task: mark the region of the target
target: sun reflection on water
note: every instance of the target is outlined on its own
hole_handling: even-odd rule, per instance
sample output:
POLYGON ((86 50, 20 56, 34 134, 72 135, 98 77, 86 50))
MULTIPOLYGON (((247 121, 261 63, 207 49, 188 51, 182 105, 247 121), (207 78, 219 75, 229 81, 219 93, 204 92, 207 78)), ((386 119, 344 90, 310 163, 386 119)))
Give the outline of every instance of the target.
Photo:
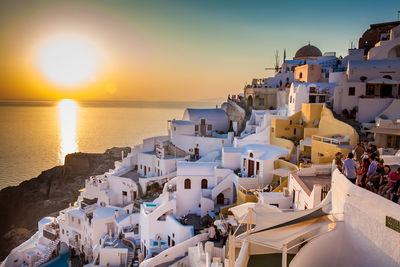
POLYGON ((64 160, 66 155, 70 153, 76 152, 78 151, 78 147, 76 135, 76 124, 77 120, 78 104, 74 100, 70 99, 64 99, 59 102, 58 106, 60 123, 60 142, 58 154, 59 156, 59 161, 64 165, 64 160))

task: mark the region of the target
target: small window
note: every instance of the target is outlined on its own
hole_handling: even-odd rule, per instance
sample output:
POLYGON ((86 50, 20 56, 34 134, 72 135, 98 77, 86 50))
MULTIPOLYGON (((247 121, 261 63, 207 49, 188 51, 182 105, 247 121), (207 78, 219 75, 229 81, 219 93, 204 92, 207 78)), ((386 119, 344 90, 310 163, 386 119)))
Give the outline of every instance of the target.
POLYGON ((301 71, 299 74, 299 77, 300 79, 303 78, 303 75, 301 71))
POLYGON ((62 229, 62 233, 64 236, 65 232, 64 229, 62 229))
POLYGON ((210 124, 208 125, 207 126, 207 130, 210 131, 212 130, 212 125, 210 124))
POLYGON ((127 196, 127 191, 122 191, 122 195, 125 196, 127 196))
POLYGON ((316 93, 316 88, 314 87, 310 87, 309 90, 310 93, 316 93))
POLYGON ((290 119, 289 124, 292 125, 292 120, 291 121, 290 119))
POLYGON ((326 96, 319 96, 319 103, 324 103, 326 100, 326 96))
POLYGON ((289 103, 292 103, 292 96, 291 94, 289 103))
POLYGON ((185 179, 184 182, 184 189, 191 189, 191 180, 189 179, 185 179))
POLYGON ((294 135, 296 135, 296 128, 294 128, 294 135))
POLYGON ((368 84, 366 88, 366 95, 369 96, 374 96, 375 92, 375 86, 372 84, 368 84))
POLYGON ((195 125, 195 131, 199 131, 199 126, 197 125, 195 125))
POLYGON ((316 103, 316 96, 314 95, 310 95, 309 98, 309 103, 316 103))
POLYGON ((246 159, 243 159, 243 170, 247 169, 246 168, 247 159, 246 161, 246 159))
POLYGON ((203 189, 207 189, 208 187, 208 183, 207 179, 202 179, 201 184, 201 188, 203 189))
POLYGON ((271 128, 271 132, 274 133, 274 128, 271 128))
POLYGON ((355 94, 355 87, 349 87, 348 95, 350 96, 354 96, 355 94))
POLYGON ((251 158, 253 158, 253 153, 250 153, 249 156, 251 158))

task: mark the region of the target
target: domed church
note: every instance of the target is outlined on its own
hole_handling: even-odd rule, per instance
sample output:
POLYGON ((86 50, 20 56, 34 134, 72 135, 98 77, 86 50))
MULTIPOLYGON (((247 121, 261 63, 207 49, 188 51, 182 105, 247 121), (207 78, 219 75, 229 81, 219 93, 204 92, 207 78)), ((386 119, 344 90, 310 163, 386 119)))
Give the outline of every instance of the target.
POLYGON ((292 59, 296 60, 313 59, 318 59, 316 58, 322 56, 322 52, 316 47, 312 45, 308 44, 308 45, 301 47, 296 53, 294 58, 292 59))

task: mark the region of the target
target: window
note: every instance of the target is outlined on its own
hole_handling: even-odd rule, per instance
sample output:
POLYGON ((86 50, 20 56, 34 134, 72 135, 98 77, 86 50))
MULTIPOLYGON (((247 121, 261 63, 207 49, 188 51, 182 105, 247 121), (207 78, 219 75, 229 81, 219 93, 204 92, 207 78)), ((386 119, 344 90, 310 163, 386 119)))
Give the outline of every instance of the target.
POLYGON ((191 180, 189 179, 185 179, 184 182, 184 189, 191 189, 191 180))
POLYGON ((392 80, 392 77, 389 75, 384 75, 383 78, 392 80))
POLYGON ((355 87, 349 87, 348 95, 350 96, 354 96, 355 94, 355 87))
POLYGON ((292 96, 291 94, 289 103, 292 103, 292 96))
POLYGON ((142 169, 142 165, 140 165, 140 169, 142 169))
POLYGON ((205 119, 201 119, 201 125, 205 125, 206 124, 206 120, 205 119))
POLYGON ((292 120, 291 121, 290 119, 289 124, 292 125, 292 120))
POLYGON ((207 126, 207 130, 210 131, 212 130, 212 125, 210 124, 208 125, 207 126))
POLYGON ((127 196, 127 191, 122 191, 122 195, 125 196, 127 196))
POLYGON ((195 125, 195 131, 199 131, 199 126, 197 125, 195 125))
POLYGON ((294 135, 296 135, 296 128, 294 128, 294 135))
POLYGON ((271 128, 271 132, 274 133, 274 128, 271 128))
POLYGON ((208 187, 208 183, 207 179, 202 179, 201 184, 201 188, 203 189, 207 189, 208 187))
POLYGON ((246 163, 247 163, 246 159, 243 159, 243 170, 247 169, 246 168, 246 163))
POLYGON ((375 85, 371 84, 367 84, 366 91, 366 95, 369 96, 374 96, 375 92, 375 85))
POLYGON ((301 71, 299 74, 299 77, 300 79, 303 78, 303 75, 301 71))
POLYGON ((310 95, 309 98, 309 103, 316 103, 316 96, 314 95, 310 95))
POLYGON ((253 157, 253 153, 250 153, 249 156, 251 159, 253 157))
POLYGON ((64 236, 65 232, 64 229, 62 229, 62 233, 64 236))
POLYGON ((326 96, 319 96, 319 103, 324 103, 326 100, 326 96))
POLYGON ((316 93, 316 88, 314 87, 310 87, 309 90, 310 93, 316 93))

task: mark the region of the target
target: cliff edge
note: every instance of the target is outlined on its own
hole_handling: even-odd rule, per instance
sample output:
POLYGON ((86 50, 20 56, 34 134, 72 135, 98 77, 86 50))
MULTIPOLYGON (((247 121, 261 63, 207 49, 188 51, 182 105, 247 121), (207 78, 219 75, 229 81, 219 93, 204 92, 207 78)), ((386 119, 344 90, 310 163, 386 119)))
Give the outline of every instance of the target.
POLYGON ((110 169, 115 168, 114 162, 121 159, 121 150, 126 155, 132 150, 128 147, 119 148, 115 147, 110 149, 107 149, 105 153, 78 153, 68 154, 65 158, 65 164, 62 166, 57 166, 43 172, 37 177, 23 182, 17 186, 7 187, 0 191, 0 261, 4 259, 14 247, 16 247, 29 238, 37 231, 37 222, 42 218, 46 216, 58 216, 58 211, 68 207, 70 203, 74 203, 79 195, 78 190, 85 186, 85 181, 89 176, 102 174, 110 169))

